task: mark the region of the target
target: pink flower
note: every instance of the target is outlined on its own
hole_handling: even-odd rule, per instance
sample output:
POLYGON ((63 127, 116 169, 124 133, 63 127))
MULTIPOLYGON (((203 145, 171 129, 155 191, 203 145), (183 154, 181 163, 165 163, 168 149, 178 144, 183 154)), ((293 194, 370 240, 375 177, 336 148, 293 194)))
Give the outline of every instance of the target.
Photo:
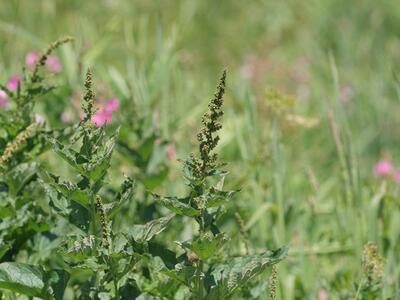
POLYGON ((112 120, 112 113, 104 109, 100 109, 96 114, 92 116, 92 121, 97 127, 101 127, 105 124, 110 124, 112 120))
POLYGON ((177 160, 176 159, 176 149, 174 145, 175 144, 169 144, 167 147, 167 156, 168 160, 173 161, 177 160))
POLYGON ((382 159, 376 163, 373 170, 374 170, 374 172, 375 176, 379 177, 382 176, 386 176, 391 174, 393 170, 393 166, 390 160, 384 159, 382 159))
POLYGON ((38 63, 39 59, 39 54, 36 52, 28 52, 25 58, 25 62, 27 66, 31 68, 35 66, 38 63))
POLYGON ((118 99, 116 98, 112 98, 108 100, 107 100, 105 104, 104 105, 104 110, 106 110, 108 112, 112 113, 116 111, 120 108, 120 103, 118 99))
POLYGON ((57 73, 61 71, 62 69, 62 65, 58 57, 54 56, 49 56, 46 61, 46 63, 45 63, 47 68, 50 72, 57 73))
POLYGON ((9 101, 8 96, 5 91, 1 90, 0 91, 0 108, 7 108, 9 105, 9 101))
POLYGON ((8 91, 9 90, 13 92, 17 90, 21 85, 21 80, 20 76, 16 75, 12 75, 7 84, 8 91))
POLYGON ((329 296, 328 291, 324 288, 323 288, 319 290, 318 295, 318 300, 329 300, 329 296))
POLYGON ((43 126, 45 123, 46 122, 44 117, 43 116, 39 114, 35 114, 35 121, 38 125, 43 126))
POLYGON ((71 112, 65 111, 63 111, 61 115, 61 121, 65 124, 71 123, 72 121, 72 117, 70 113, 71 112))

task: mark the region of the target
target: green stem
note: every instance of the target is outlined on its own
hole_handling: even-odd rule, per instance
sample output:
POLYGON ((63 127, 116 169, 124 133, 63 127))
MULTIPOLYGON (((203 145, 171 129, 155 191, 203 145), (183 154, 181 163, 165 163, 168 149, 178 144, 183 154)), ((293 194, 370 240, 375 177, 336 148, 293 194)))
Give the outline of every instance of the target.
POLYGON ((119 291, 118 286, 118 282, 115 276, 113 274, 113 280, 115 291, 115 299, 118 300, 120 299, 119 291))
MULTIPOLYGON (((197 267, 196 271, 197 275, 197 297, 195 297, 199 300, 203 300, 204 298, 203 291, 204 291, 202 274, 203 274, 204 263, 203 262, 200 258, 199 261, 197 263, 197 267)), ((202 235, 205 231, 205 227, 204 225, 205 223, 203 215, 204 215, 204 212, 202 212, 199 224, 199 234, 202 235)))
POLYGON ((95 197, 91 191, 90 194, 90 212, 91 222, 90 227, 91 225, 91 231, 94 236, 98 235, 97 234, 96 217, 96 210, 95 197))
POLYGON ((203 281, 202 277, 203 269, 203 261, 199 260, 197 264, 197 298, 198 300, 202 300, 204 299, 203 290, 203 281))

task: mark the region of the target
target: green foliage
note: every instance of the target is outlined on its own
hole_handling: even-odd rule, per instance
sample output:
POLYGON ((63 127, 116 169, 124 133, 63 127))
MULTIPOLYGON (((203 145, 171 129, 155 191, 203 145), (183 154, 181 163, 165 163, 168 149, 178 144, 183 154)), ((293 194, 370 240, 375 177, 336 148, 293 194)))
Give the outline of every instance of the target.
POLYGON ((63 300, 63 294, 67 284, 69 275, 63 270, 44 271, 41 267, 28 265, 20 263, 5 262, 0 265, 0 288, 8 289, 18 293, 36 297, 43 299, 50 299, 63 300))
POLYGON ((230 296, 250 279, 260 274, 268 267, 283 259, 287 252, 285 248, 276 252, 246 257, 239 257, 219 256, 218 253, 230 239, 218 228, 217 220, 223 216, 224 206, 237 191, 222 191, 226 173, 220 169, 222 164, 218 162, 218 155, 212 151, 217 147, 219 139, 217 133, 223 126, 218 122, 222 114, 223 97, 225 90, 226 70, 222 75, 216 92, 208 107, 209 111, 202 116, 203 127, 197 137, 199 144, 199 153, 198 157, 192 154, 188 160, 184 161, 184 178, 190 189, 189 195, 184 198, 155 196, 158 202, 176 214, 192 218, 198 225, 198 232, 193 239, 177 243, 186 251, 184 261, 163 273, 190 289, 190 299, 225 299, 230 296), (213 176, 219 178, 215 184, 210 180, 213 176), (224 264, 218 263, 221 259, 229 263, 224 264))
MULTIPOLYGON (((399 38, 400 19, 396 0, 372 1, 247 1, 179 0, 151 1, 34 1, 2 0, 0 15, 0 87, 9 100, 3 108, 4 93, 0 96, 0 262, 14 262, 42 268, 46 272, 65 269, 70 275, 63 299, 115 299, 114 276, 117 280, 120 299, 174 299, 209 298, 215 279, 211 274, 216 266, 227 265, 236 258, 261 255, 284 244, 290 245, 289 259, 267 268, 235 289, 226 299, 399 299, 400 209, 398 184, 395 180, 399 165, 399 38), (104 134, 101 146, 119 129, 106 172, 98 165, 91 183, 90 151, 80 153, 85 131, 96 130, 91 121, 111 97, 119 98, 120 108, 101 130, 104 134), (222 119, 216 117, 214 124, 224 125, 220 131, 210 131, 206 124, 198 124, 222 64, 230 68, 222 119), (217 147, 203 152, 210 162, 211 174, 201 174, 202 160, 195 134, 199 125, 204 128, 202 142, 220 137, 217 147), (392 172, 384 176, 376 176, 372 170, 380 158, 392 163, 392 172), (385 261, 364 259, 363 246, 371 240, 379 250, 372 257, 385 257, 385 261), (61 32, 73 35, 75 40, 61 45, 65 38, 48 47, 43 45, 61 32), (59 58, 63 72, 50 71, 46 58, 59 58), (19 89, 9 91, 7 80, 14 74, 21 78, 19 89), (28 52, 36 52, 39 66, 24 63, 23 59, 28 52), (183 181, 178 161, 186 158, 191 149, 196 149, 192 159, 183 160, 183 181), (92 72, 89 90, 85 73, 90 65, 92 72), (58 148, 71 161, 72 165, 57 154, 58 148), (198 231, 204 222, 204 234, 198 231)), ((0 287, 0 300, 13 300, 34 298, 0 287)))

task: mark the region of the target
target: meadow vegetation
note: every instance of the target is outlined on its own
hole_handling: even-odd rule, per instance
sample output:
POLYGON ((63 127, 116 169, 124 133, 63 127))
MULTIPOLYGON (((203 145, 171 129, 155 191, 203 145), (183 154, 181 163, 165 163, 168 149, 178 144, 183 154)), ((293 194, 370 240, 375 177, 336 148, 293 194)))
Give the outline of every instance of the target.
POLYGON ((400 6, 395 0, 373 1, 316 0, 306 1, 214 1, 192 0, 144 1, 103 0, 99 1, 58 0, 28 1, 7 0, 0 6, 0 299, 294 299, 400 299, 400 150, 400 108, 400 6))

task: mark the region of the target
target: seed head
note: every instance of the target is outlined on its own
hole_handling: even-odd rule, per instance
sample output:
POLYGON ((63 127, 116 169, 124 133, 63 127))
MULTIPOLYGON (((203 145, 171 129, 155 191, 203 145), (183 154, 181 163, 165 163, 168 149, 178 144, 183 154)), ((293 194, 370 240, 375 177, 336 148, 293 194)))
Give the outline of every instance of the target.
POLYGON ((105 209, 100 196, 96 194, 96 207, 99 214, 101 227, 102 235, 102 243, 104 247, 108 249, 110 247, 111 243, 111 237, 110 230, 105 209))
POLYGON ((24 131, 20 132, 14 140, 8 143, 4 152, 0 158, 0 171, 4 169, 6 164, 12 157, 17 151, 19 151, 23 143, 30 137, 36 126, 36 124, 30 124, 24 131))
POLYGON ((92 86, 93 86, 92 78, 92 74, 90 69, 88 69, 86 75, 86 79, 84 84, 85 88, 85 94, 83 98, 84 101, 82 103, 82 108, 85 114, 84 121, 85 122, 90 121, 94 113, 94 97, 95 97, 92 86))
POLYGON ((202 120, 203 127, 197 135, 197 139, 199 143, 199 158, 192 155, 186 163, 194 176, 198 178, 204 178, 216 167, 216 163, 218 158, 217 154, 213 152, 219 141, 219 136, 215 134, 223 127, 219 121, 223 114, 222 108, 223 102, 223 96, 225 92, 226 80, 226 70, 224 70, 222 74, 216 91, 213 98, 208 105, 209 110, 203 115, 202 120))
POLYGON ((363 270, 365 275, 368 279, 380 280, 383 276, 384 268, 384 259, 383 257, 379 255, 377 246, 375 243, 369 242, 364 247, 362 262, 363 266, 363 270))
POLYGON ((71 37, 66 37, 57 40, 48 46, 45 50, 41 55, 39 59, 38 59, 33 71, 32 81, 38 81, 38 72, 41 67, 45 66, 47 60, 51 53, 57 48, 63 44, 71 41, 74 39, 71 37))
POLYGON ((277 281, 277 266, 273 264, 271 274, 269 281, 269 300, 274 300, 276 299, 277 281))

